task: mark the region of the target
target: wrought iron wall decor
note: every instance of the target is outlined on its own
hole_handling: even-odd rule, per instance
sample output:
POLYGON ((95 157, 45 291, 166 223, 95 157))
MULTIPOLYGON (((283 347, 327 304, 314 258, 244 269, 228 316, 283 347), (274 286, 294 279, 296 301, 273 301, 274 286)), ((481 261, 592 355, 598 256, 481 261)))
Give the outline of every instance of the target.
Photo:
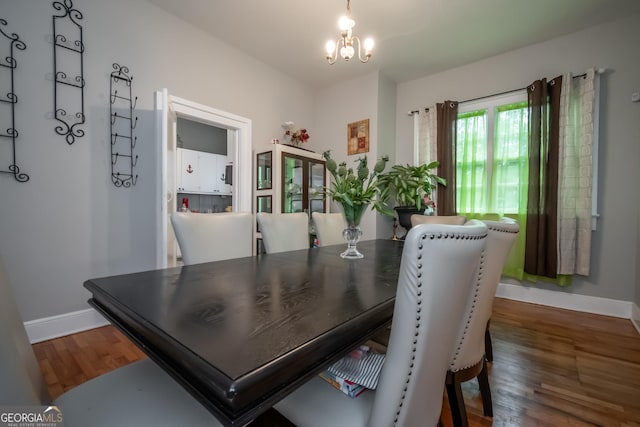
MULTIPOLYGON (((3 144, 8 139, 12 145, 11 152, 12 158, 7 170, 0 170, 0 173, 7 174, 11 174, 19 182, 25 182, 30 179, 29 175, 20 171, 16 158, 16 140, 19 134, 16 128, 15 111, 15 106, 18 101, 14 86, 15 70, 17 66, 17 62, 14 55, 15 49, 22 50, 26 50, 26 44, 20 40, 18 35, 14 33, 9 34, 2 29, 7 25, 7 21, 0 18, 0 34, 9 41, 9 55, 4 60, 0 62, 1 67, 7 69, 9 74, 10 88, 6 95, 6 99, 0 99, 0 103, 7 106, 10 111, 10 124, 6 129, 6 134, 0 130, 0 138, 3 144)), ((4 111, 5 106, 1 107, 4 111)))
POLYGON ((83 18, 82 13, 73 7, 71 0, 53 1, 53 8, 63 13, 53 16, 53 42, 54 72, 54 118, 60 123, 54 128, 57 134, 65 136, 66 142, 70 145, 74 143, 77 138, 84 136, 85 132, 79 127, 85 123, 84 102, 84 93, 85 81, 83 71, 83 60, 85 48, 83 41, 83 27, 77 22, 83 18), (60 64, 64 61, 65 68, 60 64))
POLYGON ((132 93, 132 83, 133 77, 129 75, 128 67, 113 63, 113 71, 110 76, 110 127, 111 149, 111 163, 112 181, 116 187, 130 187, 136 184, 138 176, 133 174, 138 158, 133 152, 137 142, 137 136, 132 135, 137 123, 138 117, 134 117, 134 111, 136 107, 137 97, 133 98, 132 93))

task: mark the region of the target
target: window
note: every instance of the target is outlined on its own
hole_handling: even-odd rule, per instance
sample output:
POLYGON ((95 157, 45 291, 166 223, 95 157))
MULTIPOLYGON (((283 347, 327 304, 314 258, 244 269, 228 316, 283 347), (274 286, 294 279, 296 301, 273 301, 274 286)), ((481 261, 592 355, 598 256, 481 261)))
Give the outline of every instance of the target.
POLYGON ((487 124, 488 118, 488 110, 483 109, 459 114, 457 122, 456 185, 456 194, 457 198, 456 203, 459 212, 471 212, 482 213, 486 212, 489 191, 488 186, 491 174, 488 170, 487 158, 488 146, 487 124))
POLYGON ((524 213, 526 209, 526 198, 528 174, 528 110, 525 91, 514 95, 495 97, 477 103, 461 104, 457 122, 456 184, 457 212, 471 216, 493 213, 502 215, 524 213))

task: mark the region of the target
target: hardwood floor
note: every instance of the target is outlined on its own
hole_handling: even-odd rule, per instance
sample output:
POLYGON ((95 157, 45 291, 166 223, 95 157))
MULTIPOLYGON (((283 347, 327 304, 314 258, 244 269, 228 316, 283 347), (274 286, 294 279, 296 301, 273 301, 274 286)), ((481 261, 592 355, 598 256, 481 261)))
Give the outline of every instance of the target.
POLYGON ((144 353, 115 328, 111 326, 98 328, 39 343, 33 345, 33 349, 53 400, 66 391, 88 380, 110 371, 146 357, 144 353))
MULTIPOLYGON (((489 364, 494 418, 482 417, 482 405, 476 380, 462 384, 471 427, 486 426, 599 426, 640 427, 640 336, 629 320, 613 318, 545 307, 496 298, 491 324, 495 362, 489 364)), ((108 326, 36 344, 33 347, 53 398, 89 379, 144 357, 143 353, 114 328, 108 326)), ((258 425, 265 426, 285 426, 285 422, 272 415, 258 425)), ((446 427, 452 423, 444 397, 442 419, 446 427)))

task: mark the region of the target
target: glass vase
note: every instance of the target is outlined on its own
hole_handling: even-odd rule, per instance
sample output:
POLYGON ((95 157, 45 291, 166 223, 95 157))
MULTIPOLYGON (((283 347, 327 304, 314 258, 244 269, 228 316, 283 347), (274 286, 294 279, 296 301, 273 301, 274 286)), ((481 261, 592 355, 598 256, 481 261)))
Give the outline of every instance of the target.
POLYGON ((360 240, 363 234, 359 225, 361 219, 368 205, 363 204, 343 205, 343 214, 348 227, 343 230, 343 236, 347 243, 347 250, 343 252, 339 255, 345 259, 357 259, 364 258, 364 255, 357 250, 357 244, 360 240))
POLYGON ((361 239, 362 235, 362 231, 358 225, 351 225, 343 230, 343 236, 347 242, 347 249, 339 255, 345 259, 357 259, 364 258, 364 255, 357 250, 357 242, 361 239))

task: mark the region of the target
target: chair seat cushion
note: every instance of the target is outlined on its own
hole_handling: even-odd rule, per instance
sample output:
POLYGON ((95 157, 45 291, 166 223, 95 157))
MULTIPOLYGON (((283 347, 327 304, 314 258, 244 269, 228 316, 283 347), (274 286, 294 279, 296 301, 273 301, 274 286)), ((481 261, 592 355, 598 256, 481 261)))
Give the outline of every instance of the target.
POLYGON ((173 379, 151 360, 145 359, 110 372, 84 383, 60 396, 54 403, 62 409, 64 423, 66 427, 85 426, 99 427, 126 426, 205 426, 209 427, 222 426, 215 417, 173 379))
POLYGON ((367 390, 356 398, 351 398, 322 379, 316 376, 273 407, 298 427, 319 427, 336 426, 363 427, 367 425, 376 392, 371 390, 367 390), (316 405, 317 401, 322 404, 316 405), (327 408, 332 408, 328 412, 327 408))

